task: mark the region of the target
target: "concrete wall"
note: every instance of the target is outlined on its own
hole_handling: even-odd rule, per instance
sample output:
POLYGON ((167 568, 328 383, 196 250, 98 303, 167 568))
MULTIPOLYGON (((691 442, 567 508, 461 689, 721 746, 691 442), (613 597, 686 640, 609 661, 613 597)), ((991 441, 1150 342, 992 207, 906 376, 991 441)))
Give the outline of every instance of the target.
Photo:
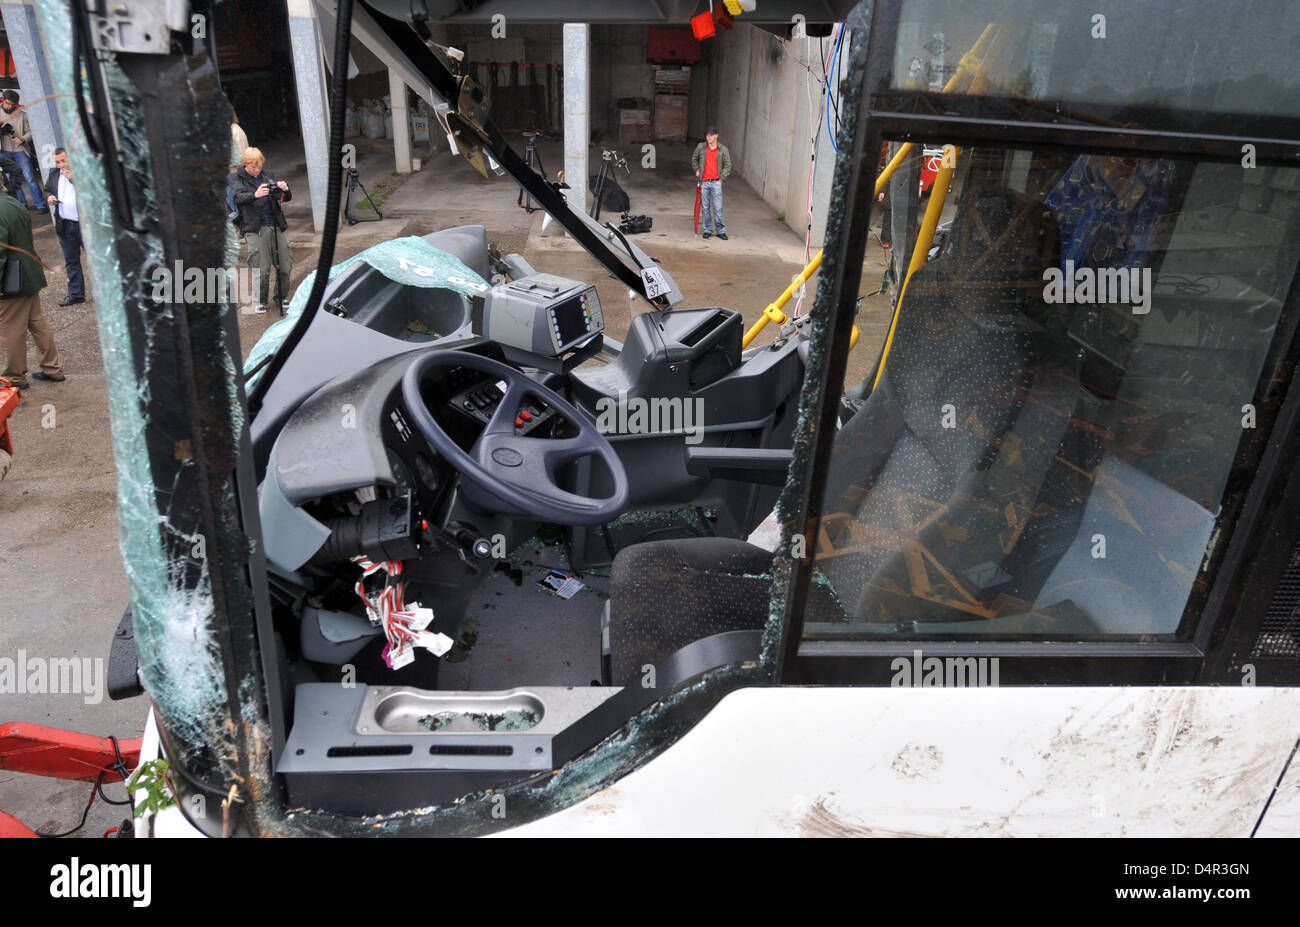
MULTIPOLYGON (((653 71, 647 60, 648 27, 644 25, 593 25, 590 30, 590 90, 589 111, 591 130, 603 138, 617 135, 617 124, 611 124, 611 104, 622 97, 637 97, 653 101, 654 92, 653 71)), ((469 60, 526 60, 532 63, 562 64, 562 24, 510 25, 505 39, 492 39, 487 24, 432 26, 435 40, 465 49, 469 60)))
MULTIPOLYGON (((735 169, 773 209, 784 214, 786 223, 802 237, 807 231, 808 177, 813 151, 818 158, 813 195, 812 248, 820 247, 835 155, 823 124, 814 143, 812 134, 822 103, 822 53, 831 54, 831 40, 797 39, 783 41, 768 32, 749 25, 739 24, 709 41, 708 81, 710 102, 706 119, 717 123, 723 143, 729 147, 735 169)), ((840 51, 841 62, 847 57, 847 35, 840 51)))
MULTIPOLYGON (((783 39, 751 25, 740 23, 704 43, 702 60, 692 68, 689 132, 692 141, 702 139, 706 123, 715 122, 733 157, 734 168, 801 238, 808 233, 808 181, 812 154, 817 156, 812 198, 811 247, 814 251, 822 242, 835 155, 823 122, 813 139, 822 102, 822 56, 832 53, 832 39, 783 39)), ((646 61, 648 27, 641 25, 598 25, 591 27, 589 120, 592 134, 609 139, 618 133, 610 118, 611 104, 621 97, 654 98, 653 70, 646 61)), ((562 25, 511 25, 505 39, 492 39, 488 24, 432 26, 435 41, 465 49, 468 60, 517 60, 562 63, 562 25)), ((363 75, 353 79, 354 95, 380 96, 387 92, 387 79, 372 55, 353 51, 363 75)), ((840 63, 847 59, 849 39, 847 34, 840 50, 840 63)))
POLYGON ((622 97, 642 98, 653 102, 654 94, 654 73, 647 60, 648 27, 643 25, 596 25, 591 28, 591 113, 592 126, 601 136, 612 138, 617 135, 618 125, 611 120, 611 105, 622 97))

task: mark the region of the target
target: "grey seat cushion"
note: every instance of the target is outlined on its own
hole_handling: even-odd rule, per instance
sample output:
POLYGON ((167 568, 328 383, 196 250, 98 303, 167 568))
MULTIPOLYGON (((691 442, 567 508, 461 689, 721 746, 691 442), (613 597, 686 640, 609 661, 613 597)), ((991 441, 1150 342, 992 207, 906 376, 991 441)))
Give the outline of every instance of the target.
POLYGON ((762 629, 768 617, 773 553, 741 541, 721 538, 695 538, 642 543, 621 550, 612 564, 610 592, 610 617, 611 685, 637 684, 646 665, 654 665, 694 641, 723 632, 762 629))

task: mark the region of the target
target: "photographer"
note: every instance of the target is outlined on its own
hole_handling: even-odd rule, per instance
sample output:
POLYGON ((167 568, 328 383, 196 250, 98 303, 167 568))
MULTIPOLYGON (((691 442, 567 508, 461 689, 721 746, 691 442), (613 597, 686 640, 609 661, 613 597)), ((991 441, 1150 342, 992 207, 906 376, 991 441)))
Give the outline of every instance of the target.
MULTIPOLYGON (((49 213, 41 192, 41 184, 35 168, 28 117, 20 106, 18 93, 12 90, 5 90, 0 105, 0 151, 17 163, 26 182, 32 193, 32 202, 39 213, 49 213)), ((22 183, 14 183, 13 193, 20 204, 27 205, 22 183)))
POLYGON ((264 157, 259 149, 250 146, 243 154, 242 167, 231 175, 228 182, 232 199, 238 212, 238 225, 249 244, 249 266, 259 273, 259 301, 252 311, 265 313, 272 266, 277 270, 276 300, 282 316, 288 293, 293 256, 285 232, 287 225, 280 203, 292 199, 288 185, 263 171, 264 157))

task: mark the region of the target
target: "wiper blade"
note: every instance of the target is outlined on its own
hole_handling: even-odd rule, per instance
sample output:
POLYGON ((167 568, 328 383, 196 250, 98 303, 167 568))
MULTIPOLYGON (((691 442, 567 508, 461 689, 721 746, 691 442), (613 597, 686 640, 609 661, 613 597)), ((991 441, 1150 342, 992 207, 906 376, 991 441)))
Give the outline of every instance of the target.
POLYGON ((455 77, 407 24, 377 11, 366 3, 360 3, 361 8, 422 76, 434 93, 443 98, 449 108, 441 113, 448 131, 471 163, 486 176, 485 156, 491 158, 508 174, 585 249, 625 285, 655 308, 663 308, 682 301, 683 296, 669 275, 654 264, 653 260, 625 239, 626 254, 638 267, 634 269, 610 244, 618 239, 581 211, 571 208, 558 189, 542 177, 511 148, 489 114, 490 100, 471 77, 455 77), (652 277, 659 279, 662 293, 652 298, 651 287, 639 268, 653 268, 652 277))

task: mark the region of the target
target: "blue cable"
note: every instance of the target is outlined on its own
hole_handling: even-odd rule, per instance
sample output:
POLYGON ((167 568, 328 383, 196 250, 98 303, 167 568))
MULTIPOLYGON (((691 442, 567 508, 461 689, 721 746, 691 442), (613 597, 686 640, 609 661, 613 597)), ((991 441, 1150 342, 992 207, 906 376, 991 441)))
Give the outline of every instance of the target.
POLYGON ((825 120, 827 133, 834 151, 838 154, 838 148, 831 127, 831 120, 828 115, 831 104, 831 91, 834 86, 834 77, 839 55, 840 44, 842 40, 845 25, 841 24, 837 35, 835 47, 833 54, 830 74, 828 78, 826 91, 827 95, 827 116, 825 120))

